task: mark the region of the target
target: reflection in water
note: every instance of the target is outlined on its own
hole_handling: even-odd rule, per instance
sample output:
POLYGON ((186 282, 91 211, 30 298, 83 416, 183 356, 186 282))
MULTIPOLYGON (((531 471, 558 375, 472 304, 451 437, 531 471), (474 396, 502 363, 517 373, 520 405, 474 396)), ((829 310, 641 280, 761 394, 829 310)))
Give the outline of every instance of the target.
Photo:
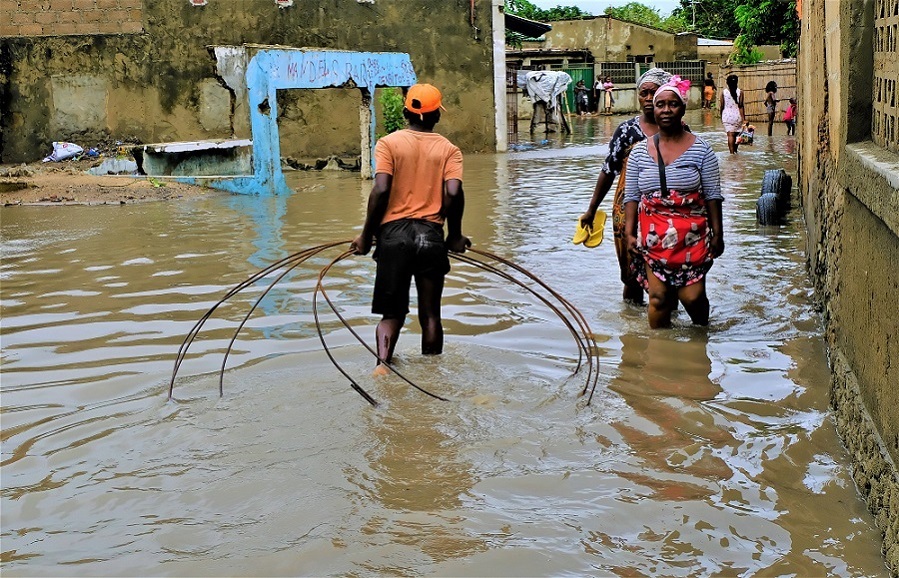
MULTIPOLYGON (((421 406, 417 397, 404 397, 403 389, 390 386, 384 395, 392 400, 387 411, 368 412, 365 419, 373 442, 365 455, 370 464, 371 475, 364 478, 349 475, 360 483, 368 498, 379 505, 361 529, 368 539, 388 547, 409 549, 411 559, 423 556, 432 563, 467 556, 486 549, 483 540, 466 532, 464 502, 475 482, 471 464, 461 458, 459 445, 451 432, 460 425, 440 402, 421 406)), ((410 565, 374 559, 363 564, 366 570, 380 574, 405 574, 410 565)), ((429 387, 444 391, 452 386, 441 373, 434 358, 427 358, 424 363, 432 365, 429 387)))
MULTIPOLYGON (((571 336, 546 307, 505 282, 455 262, 447 283, 444 315, 448 345, 440 358, 421 358, 414 336, 400 341, 397 360, 408 377, 453 401, 439 403, 394 381, 370 378, 371 359, 331 314, 323 319, 326 336, 342 366, 385 403, 372 409, 355 394, 322 354, 312 320, 310 296, 317 272, 330 257, 306 264, 282 282, 241 334, 230 360, 221 400, 214 375, 234 329, 265 284, 252 288, 221 308, 191 348, 171 403, 164 398, 175 352, 194 322, 228 289, 270 261, 313 245, 352 237, 361 222, 369 184, 352 174, 290 173, 295 195, 270 199, 211 194, 191 201, 110 207, 1 208, 2 424, 2 566, 4 575, 130 575, 148 572, 160 575, 721 575, 883 575, 878 533, 852 483, 847 459, 828 416, 826 355, 805 272, 800 213, 793 211, 787 226, 760 234, 754 213, 763 171, 780 167, 795 173, 794 138, 776 137, 729 157, 717 115, 693 111, 687 121, 719 154, 727 198, 724 208, 728 247, 709 283, 713 324, 697 331, 681 314, 670 331, 647 333, 644 310, 621 303, 612 243, 590 250, 570 244, 574 223, 591 193, 611 132, 625 117, 575 118, 571 136, 539 135, 508 155, 466 155, 466 228, 477 245, 517 262, 549 282, 585 314, 601 348, 601 381, 592 407, 584 406, 571 336)), ((341 261, 327 278, 328 293, 355 329, 370 339, 376 320, 368 309, 374 268, 370 257, 341 261)))
MULTIPOLYGON (((719 422, 705 404, 721 392, 721 388, 710 381, 711 363, 706 352, 707 338, 701 331, 684 339, 671 339, 669 334, 648 335, 623 334, 619 374, 608 387, 619 393, 633 411, 626 419, 613 424, 631 448, 636 449, 656 472, 669 472, 673 469, 690 471, 710 480, 729 477, 726 465, 709 453, 710 449, 733 441, 730 433, 721 429, 727 422, 719 422)), ((657 488, 660 499, 682 499, 690 492, 679 485, 675 480, 659 478, 657 488)))

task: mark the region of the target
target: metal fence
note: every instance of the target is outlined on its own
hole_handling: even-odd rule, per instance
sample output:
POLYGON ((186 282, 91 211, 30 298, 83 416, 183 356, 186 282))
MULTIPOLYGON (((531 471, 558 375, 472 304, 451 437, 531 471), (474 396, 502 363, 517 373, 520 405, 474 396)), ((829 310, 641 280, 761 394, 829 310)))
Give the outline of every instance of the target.
POLYGON ((507 65, 506 74, 506 92, 507 114, 507 135, 510 142, 517 142, 518 125, 519 117, 519 97, 521 90, 518 85, 517 79, 519 70, 516 66, 507 65))
POLYGON ((637 69, 634 62, 600 62, 597 67, 600 79, 608 76, 612 76, 612 82, 616 84, 635 84, 637 76, 637 69))
POLYGON ((654 66, 660 68, 689 80, 694 84, 702 82, 705 76, 706 68, 706 62, 701 60, 693 61, 679 61, 646 63, 624 62, 603 62, 597 63, 597 71, 601 79, 611 75, 614 84, 635 84, 639 76, 654 66))
POLYGON ((660 62, 655 62, 656 67, 661 68, 670 73, 685 79, 689 79, 693 84, 702 83, 705 77, 705 66, 706 62, 701 60, 686 60, 682 61, 660 62))

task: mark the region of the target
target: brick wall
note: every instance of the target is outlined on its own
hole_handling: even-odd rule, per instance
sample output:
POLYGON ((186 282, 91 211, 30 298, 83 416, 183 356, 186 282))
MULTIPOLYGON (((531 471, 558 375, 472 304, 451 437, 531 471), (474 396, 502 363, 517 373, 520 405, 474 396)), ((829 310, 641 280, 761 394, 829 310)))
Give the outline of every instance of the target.
POLYGON ((0 37, 83 35, 100 34, 127 34, 138 33, 142 31, 143 0, 0 0, 2 7, 0 18, 0 37))

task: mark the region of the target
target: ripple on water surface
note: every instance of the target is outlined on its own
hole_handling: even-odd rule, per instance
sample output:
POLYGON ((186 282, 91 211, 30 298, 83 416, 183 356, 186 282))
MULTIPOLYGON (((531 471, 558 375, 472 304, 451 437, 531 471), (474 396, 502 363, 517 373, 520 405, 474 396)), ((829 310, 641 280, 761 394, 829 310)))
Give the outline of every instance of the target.
MULTIPOLYGON (((445 290, 446 351, 439 357, 420 357, 414 311, 398 346, 397 367, 418 384, 450 400, 438 403, 395 378, 371 378, 372 359, 321 302, 311 298, 319 270, 340 252, 340 247, 294 270, 267 294, 235 341, 219 398, 217 372, 238 324, 275 278, 269 275, 218 308, 188 352, 171 402, 165 399, 176 351, 197 320, 229 289, 255 271, 302 248, 355 236, 369 187, 355 175, 291 173, 296 195, 275 198, 211 195, 195 200, 116 207, 2 208, 2 534, 4 575, 131 574, 139 567, 160 575, 360 574, 509 575, 884 575, 878 534, 851 480, 848 461, 830 421, 826 356, 805 270, 799 215, 777 230, 756 228, 753 209, 765 168, 796 170, 792 138, 763 139, 730 158, 715 117, 694 111, 688 123, 715 148, 722 170, 727 250, 708 276, 713 320, 709 329, 692 328, 682 311, 669 331, 650 332, 642 309, 622 304, 611 236, 592 251, 570 243, 575 220, 586 207, 609 136, 621 118, 572 119, 574 135, 522 140, 511 155, 466 155, 466 231, 477 244, 528 268, 559 290, 585 314, 598 345, 601 379, 590 407, 578 395, 585 384, 573 338, 550 310, 524 290, 456 262, 445 290), (313 321, 317 306, 326 340, 342 367, 382 404, 374 409, 358 396, 325 357, 313 321)), ((329 296, 359 334, 371 341, 376 319, 368 312, 374 263, 368 256, 337 263, 324 282, 329 296)))

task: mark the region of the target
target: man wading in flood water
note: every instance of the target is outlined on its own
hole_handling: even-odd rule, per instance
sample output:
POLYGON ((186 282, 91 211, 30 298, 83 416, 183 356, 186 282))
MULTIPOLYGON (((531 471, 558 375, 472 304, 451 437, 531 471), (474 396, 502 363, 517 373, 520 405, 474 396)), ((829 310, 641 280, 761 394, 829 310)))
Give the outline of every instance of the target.
POLYGON ((422 336, 422 354, 442 354, 443 332, 440 307, 445 277, 450 268, 447 250, 462 253, 471 243, 461 230, 464 207, 464 195, 462 186, 463 158, 460 150, 447 139, 432 130, 440 119, 442 95, 438 89, 428 84, 416 84, 407 91, 403 113, 410 126, 381 138, 375 148, 375 181, 368 200, 367 213, 361 234, 352 241, 351 248, 356 254, 365 255, 370 251, 373 240, 377 239, 374 257, 377 267, 371 312, 383 316, 376 329, 378 362, 375 375, 387 374, 399 334, 409 311, 411 280, 415 279, 422 336), (444 241, 443 221, 447 223, 447 237, 444 241))

